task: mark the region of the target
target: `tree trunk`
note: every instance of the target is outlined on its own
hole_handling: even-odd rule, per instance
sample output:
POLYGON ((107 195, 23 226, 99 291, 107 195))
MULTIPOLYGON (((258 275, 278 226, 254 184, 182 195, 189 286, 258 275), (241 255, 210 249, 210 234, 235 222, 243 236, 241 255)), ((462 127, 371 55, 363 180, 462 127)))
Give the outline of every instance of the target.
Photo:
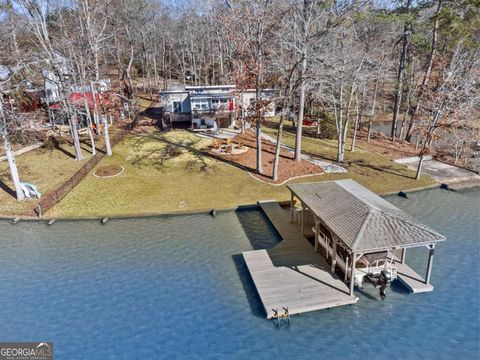
MULTIPOLYGON (((425 71, 421 86, 419 91, 418 96, 417 102, 413 111, 411 114, 408 128, 407 133, 405 139, 410 142, 412 137, 415 126, 416 119, 415 118, 420 108, 423 94, 424 90, 430 79, 430 75, 432 70, 437 48, 437 42, 439 26, 438 18, 435 18, 433 27, 432 38, 432 42, 427 69, 425 71)), ((441 8, 442 4, 442 0, 439 0, 437 8, 436 14, 438 14, 441 8)))
POLYGON ((162 67, 163 85, 163 90, 167 90, 168 85, 167 84, 166 65, 166 40, 164 37, 163 42, 163 50, 162 63, 162 67))
MULTIPOLYGON (((95 139, 93 138, 92 127, 92 116, 90 113, 90 109, 88 105, 87 97, 85 96, 85 92, 83 92, 83 97, 82 95, 83 101, 83 105, 85 109, 85 113, 87 116, 87 126, 88 136, 90 139, 90 143, 92 147, 92 155, 96 155, 97 151, 95 147, 95 139)), ((84 89, 88 88, 86 87, 85 78, 82 82, 84 89)), ((93 95, 92 89, 90 89, 90 91, 93 95)))
POLYGON ((3 100, 0 94, 0 125, 2 128, 2 136, 6 154, 7 159, 9 166, 10 172, 14 186, 16 195, 17 201, 21 201, 25 199, 24 193, 20 186, 20 181, 16 164, 13 150, 10 141, 9 141, 7 125, 3 110, 3 100))
POLYGON ((355 151, 355 147, 356 137, 358 129, 360 117, 359 112, 358 100, 358 96, 356 92, 356 117, 354 125, 354 132, 352 137, 351 148, 351 152, 353 152, 355 151))
POLYGON ((415 179, 418 180, 421 178, 421 173, 424 160, 424 155, 422 151, 422 155, 421 153, 419 163, 418 165, 415 179))
POLYGON ((306 86, 304 76, 305 78, 307 62, 306 54, 303 54, 303 58, 302 63, 300 75, 301 76, 300 83, 300 91, 299 110, 297 126, 296 130, 295 147, 295 152, 294 161, 301 161, 301 153, 302 133, 304 113, 305 103, 305 88, 306 86))
POLYGON ((343 138, 343 134, 341 133, 340 132, 337 136, 338 145, 337 148, 337 163, 338 161, 340 163, 344 161, 344 151, 343 138))
POLYGON ((282 139, 283 131, 283 127, 284 115, 282 114, 280 118, 278 130, 277 135, 275 153, 273 171, 273 179, 274 181, 278 180, 279 171, 278 170, 280 158, 281 148, 282 139))
POLYGON ((367 142, 370 143, 371 139, 371 129, 372 121, 370 117, 368 124, 367 142))
POLYGON ((96 100, 96 93, 93 81, 90 81, 90 88, 92 95, 92 100, 94 107, 93 115, 94 117, 94 121, 96 125, 97 133, 98 134, 99 127, 100 123, 99 118, 98 108, 96 100))
POLYGON ((104 127, 104 131, 105 145, 107 156, 112 156, 112 151, 110 142, 108 125, 106 117, 106 114, 102 114, 102 122, 104 127))
POLYGON ((91 129, 92 131, 92 121, 90 112, 87 100, 84 92, 83 94, 84 106, 87 118, 87 123, 88 123, 87 127, 90 140, 91 141, 92 155, 94 155, 96 154, 96 150, 94 138, 91 129))
POLYGON ((406 119, 402 120, 399 136, 399 141, 403 143, 403 136, 405 125, 405 120, 406 119))
POLYGON ((70 115, 70 113, 69 113, 71 133, 74 145, 76 156, 75 160, 80 161, 84 159, 81 149, 81 148, 77 127, 77 123, 78 123, 76 114, 70 115))
POLYGON ((261 129, 260 106, 259 102, 260 100, 260 93, 258 77, 257 76, 256 83, 256 122, 257 120, 256 127, 256 138, 257 150, 256 169, 259 174, 263 174, 262 157, 262 152, 261 133, 262 135, 261 129))
POLYGON ((156 44, 155 47, 155 53, 153 57, 154 75, 156 90, 159 91, 159 80, 158 76, 157 61, 157 53, 156 44))
POLYGON ((6 2, 6 6, 8 14, 8 20, 10 24, 10 30, 12 45, 13 54, 15 54, 16 61, 20 61, 20 53, 19 46, 17 38, 17 32, 15 19, 13 19, 14 11, 13 5, 11 0, 7 0, 6 2))
POLYGON ((245 114, 244 97, 244 92, 242 88, 241 95, 241 107, 242 105, 241 112, 241 132, 242 134, 245 133, 245 114))
MULTIPOLYGON (((392 121, 391 136, 393 142, 395 140, 398 120, 399 113, 402 100, 403 89, 405 73, 405 68, 407 53, 409 45, 409 40, 411 29, 411 24, 407 22, 404 26, 403 34, 402 39, 402 48, 399 63, 397 75, 397 79, 395 99, 393 117, 392 121)), ((410 4, 410 0, 407 5, 407 9, 410 4)))
POLYGON ((98 50, 95 46, 94 57, 94 66, 95 76, 95 80, 98 81, 100 80, 100 70, 99 61, 98 50))

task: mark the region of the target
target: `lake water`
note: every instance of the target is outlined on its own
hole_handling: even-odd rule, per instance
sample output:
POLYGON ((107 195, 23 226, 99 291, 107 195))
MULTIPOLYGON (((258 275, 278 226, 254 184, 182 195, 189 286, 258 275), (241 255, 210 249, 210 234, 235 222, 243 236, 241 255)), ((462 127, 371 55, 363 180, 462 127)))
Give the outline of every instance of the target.
MULTIPOLYGON (((143 219, 113 220, 103 226, 93 221, 60 221, 51 226, 38 222, 0 223, 0 341, 53 341, 55 359, 310 359, 477 359, 479 355, 479 277, 480 191, 451 192, 438 189, 410 194, 410 199, 388 197, 391 202, 448 237, 448 241, 437 246, 431 280, 436 289, 431 293, 410 295, 398 284, 389 289, 385 301, 379 300, 378 291, 370 287, 356 293, 360 299, 357 304, 292 317, 290 326, 277 329, 273 322, 266 320, 240 253, 245 250, 273 246, 279 239, 260 210, 219 213, 216 218, 205 215, 173 216, 143 219)), ((427 257, 427 249, 407 252, 407 262, 423 273, 427 257)))

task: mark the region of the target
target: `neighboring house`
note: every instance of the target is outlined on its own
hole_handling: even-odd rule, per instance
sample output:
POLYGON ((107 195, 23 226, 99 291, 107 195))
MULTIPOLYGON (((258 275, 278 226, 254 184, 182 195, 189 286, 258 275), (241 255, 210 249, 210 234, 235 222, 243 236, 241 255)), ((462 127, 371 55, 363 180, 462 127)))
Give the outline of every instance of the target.
MULTIPOLYGON (((264 108, 263 113, 264 116, 275 116, 276 113, 275 110, 276 105, 274 100, 275 96, 278 92, 278 90, 272 89, 265 89, 260 92, 260 100, 266 102, 265 110, 264 108)), ((247 110, 248 114, 254 114, 254 109, 252 105, 254 104, 256 97, 256 93, 255 89, 248 89, 240 92, 241 104, 247 110)))
MULTIPOLYGON (((44 80, 44 93, 43 102, 50 104, 56 103, 62 100, 64 96, 61 91, 60 82, 57 75, 55 75, 53 71, 49 70, 44 70, 42 73, 44 80)), ((110 79, 101 79, 94 82, 95 92, 107 92, 111 90, 111 83, 110 79)), ((66 87, 69 94, 77 92, 92 92, 91 87, 90 83, 86 85, 73 85, 66 87)), ((67 81, 69 82, 69 75, 64 75, 67 81)))
POLYGON ((59 101, 62 99, 60 89, 58 77, 50 70, 44 70, 42 73, 44 80, 44 89, 45 93, 44 100, 46 103, 51 104, 59 101))
MULTIPOLYGON (((236 89, 235 85, 216 85, 212 86, 191 86, 181 90, 164 91, 160 92, 163 108, 163 127, 190 127, 195 130, 233 127, 239 110, 244 107, 250 115, 251 106, 255 101, 255 90, 247 90, 241 91, 236 89)), ((275 90, 265 90, 261 92, 260 100, 267 100, 273 98, 275 90)), ((265 116, 271 116, 275 115, 275 106, 273 102, 266 106, 265 116)))
POLYGON ((175 114, 184 113, 190 113, 190 109, 191 109, 190 105, 189 92, 185 90, 173 90, 169 91, 164 91, 160 92, 162 103, 164 113, 177 113, 175 114))

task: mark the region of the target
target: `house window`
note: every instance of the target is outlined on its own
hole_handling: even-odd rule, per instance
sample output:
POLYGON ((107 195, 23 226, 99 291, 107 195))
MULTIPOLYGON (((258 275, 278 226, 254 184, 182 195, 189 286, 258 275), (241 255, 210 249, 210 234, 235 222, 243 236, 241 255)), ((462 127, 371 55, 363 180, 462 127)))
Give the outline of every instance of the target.
POLYGON ((209 105, 208 100, 202 100, 198 99, 193 102, 193 109, 196 110, 204 110, 209 109, 209 105))
POLYGON ((179 101, 174 101, 173 104, 173 111, 174 113, 178 113, 181 112, 181 102, 179 101))
POLYGON ((219 99, 212 99, 212 105, 217 105, 219 103, 219 99))
POLYGON ((226 104, 227 103, 227 99, 223 98, 221 98, 220 101, 222 104, 226 104))

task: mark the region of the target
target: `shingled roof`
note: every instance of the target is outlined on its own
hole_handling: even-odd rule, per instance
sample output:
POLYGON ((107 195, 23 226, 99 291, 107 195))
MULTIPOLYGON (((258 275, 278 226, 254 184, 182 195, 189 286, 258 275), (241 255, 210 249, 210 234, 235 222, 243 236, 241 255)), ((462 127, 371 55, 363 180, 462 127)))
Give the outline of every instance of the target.
POLYGON ((423 224, 353 180, 345 179, 346 180, 331 181, 312 183, 292 184, 286 185, 330 230, 338 236, 347 248, 354 252, 368 252, 379 251, 393 248, 419 246, 446 240, 444 236, 423 224))

